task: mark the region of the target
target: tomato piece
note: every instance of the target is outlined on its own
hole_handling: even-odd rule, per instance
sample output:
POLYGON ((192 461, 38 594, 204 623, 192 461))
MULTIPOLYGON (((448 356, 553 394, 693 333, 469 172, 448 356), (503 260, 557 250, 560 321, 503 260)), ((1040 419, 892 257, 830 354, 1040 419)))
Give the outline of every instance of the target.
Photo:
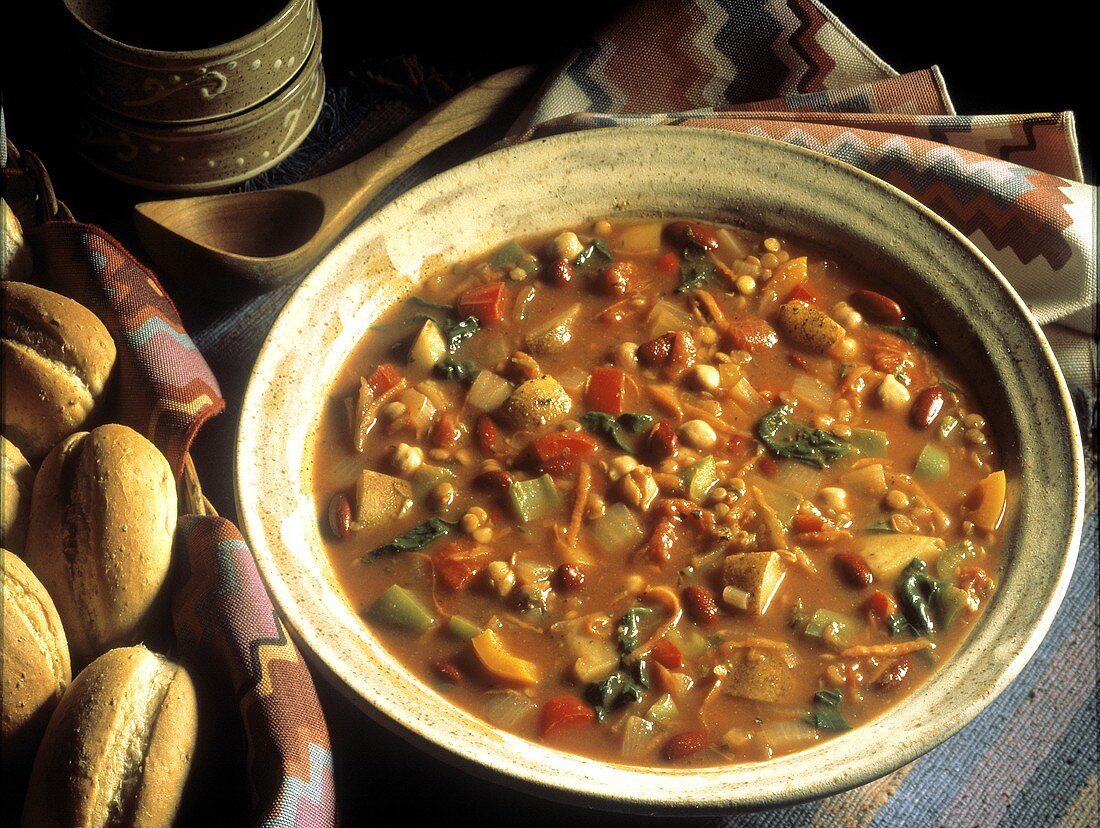
POLYGON ((376 368, 366 382, 376 397, 394 387, 401 381, 402 377, 399 371, 392 365, 388 363, 384 363, 376 368))
POLYGON ((498 456, 503 452, 498 428, 494 420, 488 415, 483 414, 479 416, 475 424, 475 432, 478 445, 482 452, 487 455, 498 456))
POLYGON ((432 564, 437 576, 449 590, 457 592, 465 587, 479 572, 482 564, 487 556, 487 552, 477 552, 467 544, 453 540, 432 556, 432 564))
POLYGON ((431 443, 433 447, 446 449, 453 448, 462 438, 463 433, 460 424, 460 418, 456 412, 447 411, 442 414, 433 427, 431 434, 431 443))
POLYGON ((684 663, 682 652, 670 641, 666 638, 663 638, 650 649, 649 655, 657 662, 669 669, 678 669, 682 667, 684 663))
POLYGON ((792 523, 792 528, 796 534, 822 531, 825 525, 825 519, 819 515, 800 513, 793 516, 792 523))
POLYGON ((770 478, 774 478, 777 474, 779 470, 777 461, 768 455, 763 455, 757 460, 756 467, 761 473, 770 478))
POLYGON ((665 758, 671 761, 678 761, 696 753, 708 746, 709 740, 705 731, 701 730, 685 731, 674 736, 665 743, 663 751, 665 758))
POLYGON ((592 707, 581 699, 574 696, 557 696, 549 699, 544 703, 540 712, 540 735, 544 738, 557 729, 593 723, 595 719, 595 713, 592 707))
POLYGON ((619 368, 597 367, 592 370, 585 394, 585 404, 589 409, 604 412, 616 417, 623 413, 627 386, 627 378, 625 372, 619 368))
POLYGON ((875 590, 865 602, 865 606, 872 615, 879 620, 885 622, 892 616, 896 615, 898 608, 896 600, 888 593, 882 590, 875 590))
POLYGON ((779 341, 778 335, 772 326, 764 320, 752 317, 731 320, 726 333, 727 347, 752 353, 763 351, 773 348, 779 341))
POLYGON ((674 276, 678 274, 681 266, 681 257, 672 251, 663 255, 656 260, 654 264, 655 271, 664 276, 674 276))
POLYGON ((573 470, 581 460, 591 456, 599 449, 599 441, 592 435, 582 432, 561 432, 538 437, 530 443, 530 451, 532 462, 537 470, 554 476, 565 474, 573 470))
POLYGON ((818 302, 818 297, 803 285, 799 284, 792 290, 788 296, 788 301, 801 301, 811 305, 816 306, 818 302))
POLYGON ((506 289, 503 282, 494 282, 469 288, 458 298, 457 307, 459 316, 463 318, 473 316, 485 324, 492 324, 503 320, 505 312, 506 289))

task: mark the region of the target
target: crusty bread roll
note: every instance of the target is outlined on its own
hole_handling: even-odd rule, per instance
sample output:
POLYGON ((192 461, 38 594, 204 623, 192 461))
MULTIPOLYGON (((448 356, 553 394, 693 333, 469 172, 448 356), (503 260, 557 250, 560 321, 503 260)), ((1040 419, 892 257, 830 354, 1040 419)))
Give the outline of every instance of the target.
POLYGON ((0 674, 2 678, 2 754, 5 773, 31 760, 51 714, 72 678, 67 640, 61 621, 49 595, 25 563, 9 550, 0 549, 0 563, 2 567, 3 625, 3 649, 0 655, 0 674))
POLYGON ((3 308, 3 325, 0 346, 3 362, 3 433, 31 460, 42 458, 58 441, 87 425, 104 400, 106 386, 116 358, 116 348, 108 331, 93 312, 71 299, 36 286, 0 280, 0 304, 3 308))
POLYGON ((32 270, 31 250, 24 238, 21 223, 6 201, 0 197, 0 279, 9 279, 24 281, 30 279, 32 270))
POLYGON ((167 586, 177 506, 175 483, 167 460, 153 444, 128 426, 109 424, 65 438, 45 459, 37 475, 33 491, 25 560, 53 597, 68 636, 73 663, 78 669, 112 646, 136 644, 166 627, 167 586))
POLYGON ((110 650, 78 674, 51 719, 34 763, 23 814, 23 826, 170 826, 178 810, 195 747, 198 715, 194 686, 186 669, 162 656, 140 646, 110 650))
POLYGON ((23 554, 30 509, 30 501, 34 478, 34 471, 18 448, 0 434, 0 451, 2 464, 3 481, 2 498, 0 502, 0 545, 18 554, 23 554))

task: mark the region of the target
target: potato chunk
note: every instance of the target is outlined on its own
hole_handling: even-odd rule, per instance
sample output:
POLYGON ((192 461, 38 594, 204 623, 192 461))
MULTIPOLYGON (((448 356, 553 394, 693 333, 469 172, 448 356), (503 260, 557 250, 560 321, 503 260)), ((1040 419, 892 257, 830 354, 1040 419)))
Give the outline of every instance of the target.
POLYGON ((606 678, 619 666, 619 652, 611 637, 615 626, 606 615, 592 614, 554 624, 551 629, 569 655, 575 659, 573 667, 574 676, 582 683, 598 682, 606 678))
POLYGON ((761 702, 774 702, 781 701, 789 697, 793 689, 791 670, 785 659, 783 651, 744 648, 733 654, 727 666, 728 670, 724 683, 726 691, 729 695, 761 702))
POLYGON ((786 574, 782 559, 777 551, 762 551, 758 552, 743 552, 730 555, 726 558, 723 573, 724 583, 749 594, 746 610, 751 613, 761 615, 765 613, 786 574))
POLYGON ((915 558, 919 558, 929 564, 935 563, 945 547, 944 541, 937 537, 908 534, 896 534, 884 533, 871 536, 865 543, 861 553, 876 578, 888 584, 915 558))
POLYGON ((799 301, 790 301, 780 307, 778 317, 778 327, 794 345, 815 353, 823 354, 845 337, 846 333, 844 328, 824 313, 816 308, 799 301))
POLYGON ((530 353, 535 355, 556 353, 562 351, 573 338, 574 327, 582 309, 581 303, 576 303, 560 314, 541 325, 527 335, 525 339, 525 346, 530 353))
POLYGON ((372 530, 387 526, 406 512, 411 499, 411 489, 408 482, 399 478, 365 469, 361 472, 357 485, 357 521, 361 528, 372 530))
POLYGON ((568 415, 572 407, 572 401, 569 395, 555 378, 548 375, 522 382, 512 393, 504 404, 503 413, 506 420, 515 428, 520 430, 533 431, 558 423, 568 415))

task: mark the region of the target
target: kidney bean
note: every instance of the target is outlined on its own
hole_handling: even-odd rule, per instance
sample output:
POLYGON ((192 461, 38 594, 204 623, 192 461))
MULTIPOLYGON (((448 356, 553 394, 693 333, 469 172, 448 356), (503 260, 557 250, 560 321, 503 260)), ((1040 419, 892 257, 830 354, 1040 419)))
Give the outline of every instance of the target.
POLYGON ((681 248, 686 247, 691 243, 697 244, 708 250, 712 250, 718 248, 718 241, 713 231, 695 222, 677 221, 666 226, 665 233, 669 242, 681 248))
POLYGON ((585 577, 583 569, 575 563, 564 563, 555 570, 555 583, 559 590, 566 591, 571 591, 581 589, 585 582, 585 577))
POLYGON ((352 531, 352 515, 349 500, 343 493, 338 493, 330 500, 328 511, 328 519, 330 528, 334 536, 338 539, 343 539, 349 537, 352 531))
POLYGON ((443 660, 439 660, 432 664, 433 669, 448 683, 458 685, 462 680, 462 673, 453 663, 443 660))
POLYGON ((904 321, 905 315, 899 304, 885 295, 869 290, 857 290, 850 296, 850 304, 872 321, 884 324, 896 325, 904 321))
POLYGON ((694 754, 707 747, 709 742, 706 732, 701 730, 684 731, 672 737, 665 744, 663 749, 664 757, 670 761, 678 761, 694 754))
POLYGON ((879 678, 875 684, 876 689, 883 692, 890 692, 898 689, 905 683, 914 664, 909 657, 901 657, 891 665, 879 678))
POLYGON ((483 414, 479 416, 475 424, 475 429, 478 446, 484 454, 492 456, 498 455, 502 450, 499 428, 491 417, 483 414))
POLYGON ((838 571, 848 584, 854 587, 861 587, 870 586, 874 581, 873 574, 862 556, 856 553, 843 552, 836 555, 833 560, 838 571))
POLYGON ((921 391, 914 400, 910 410, 910 418, 913 425, 919 429, 929 429, 942 411, 945 401, 944 389, 939 385, 933 385, 921 391))
POLYGON ((638 358, 641 363, 649 365, 661 365, 669 359, 675 339, 675 334, 670 332, 662 335, 639 346, 637 353, 638 358))
POLYGON ((655 461, 659 461, 673 457, 678 449, 678 439, 675 432, 667 421, 660 421, 651 427, 646 440, 646 451, 648 456, 655 461))
POLYGON ((514 481, 514 477, 510 472, 503 470, 493 470, 483 472, 475 477, 473 481, 474 486, 483 490, 496 491, 502 491, 511 486, 514 481))
POLYGON ((719 610, 716 600, 711 592, 704 588, 692 585, 684 588, 682 595, 689 614, 697 623, 704 626, 712 624, 718 616, 719 610))
POLYGON ((623 296, 629 291, 640 275, 637 267, 633 262, 622 261, 612 263, 601 271, 600 276, 603 292, 613 295, 623 296))
POLYGON ((571 282, 574 277, 574 269, 569 260, 563 258, 554 260, 545 272, 546 279, 553 284, 558 285, 565 285, 571 282))

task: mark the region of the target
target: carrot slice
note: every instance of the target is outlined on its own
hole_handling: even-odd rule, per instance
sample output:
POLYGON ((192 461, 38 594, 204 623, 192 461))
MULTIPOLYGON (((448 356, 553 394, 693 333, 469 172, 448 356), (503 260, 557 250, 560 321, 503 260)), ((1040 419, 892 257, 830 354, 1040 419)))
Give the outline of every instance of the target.
POLYGON ((505 310, 506 288, 502 281, 471 287, 461 295, 457 303, 457 307, 460 317, 474 316, 480 321, 487 324, 499 322, 504 318, 505 310))
POLYGON ((594 709, 584 701, 574 696, 557 696, 549 699, 544 703, 540 713, 540 735, 544 738, 557 729, 593 723, 595 719, 594 709))
POLYGON ((376 397, 396 386, 402 378, 400 372, 392 365, 388 363, 384 363, 376 368, 368 378, 367 383, 374 395, 376 397))
POLYGON ((581 461, 595 454, 599 447, 599 441, 592 435, 582 432, 561 432, 538 437, 530 443, 530 451, 533 464, 537 470, 555 476, 565 474, 573 470, 581 461))

